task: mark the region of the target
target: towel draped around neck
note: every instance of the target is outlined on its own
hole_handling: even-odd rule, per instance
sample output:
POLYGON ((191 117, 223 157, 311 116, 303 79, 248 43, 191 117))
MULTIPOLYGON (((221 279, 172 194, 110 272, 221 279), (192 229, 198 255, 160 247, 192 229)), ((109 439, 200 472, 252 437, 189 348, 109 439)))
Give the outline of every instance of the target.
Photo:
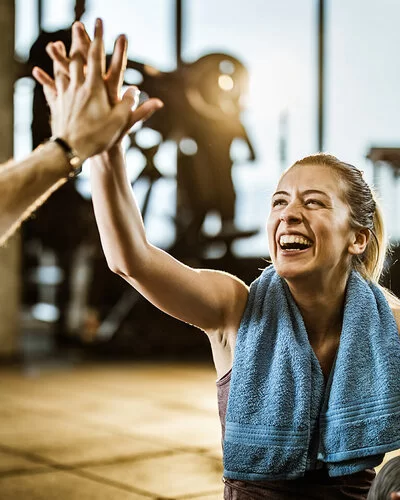
POLYGON ((400 340, 396 322, 385 297, 379 287, 366 281, 353 270, 347 284, 342 331, 334 365, 326 385, 319 362, 310 344, 303 319, 286 283, 270 265, 251 286, 246 309, 238 332, 227 412, 224 445, 224 476, 231 479, 257 480, 289 479, 303 476, 306 470, 318 468, 325 464, 331 476, 347 475, 377 465, 382 461, 384 453, 400 447, 400 340))

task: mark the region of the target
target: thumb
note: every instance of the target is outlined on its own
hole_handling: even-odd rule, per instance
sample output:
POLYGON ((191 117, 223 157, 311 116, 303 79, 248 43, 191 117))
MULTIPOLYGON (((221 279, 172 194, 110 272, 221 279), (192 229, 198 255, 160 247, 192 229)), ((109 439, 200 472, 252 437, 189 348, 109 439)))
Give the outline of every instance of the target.
POLYGON ((156 98, 151 98, 145 102, 137 109, 131 112, 129 128, 131 128, 136 122, 140 121, 144 121, 150 118, 154 113, 162 108, 164 104, 160 99, 156 98))
POLYGON ((126 103, 125 104, 130 106, 130 110, 132 111, 136 109, 139 103, 139 96, 140 92, 138 88, 135 86, 129 86, 125 92, 122 98, 122 102, 126 103))
POLYGON ((103 126, 101 135, 104 139, 104 143, 108 145, 108 146, 114 143, 122 137, 129 126, 132 113, 132 107, 135 103, 134 95, 130 93, 127 97, 125 97, 111 109, 109 116, 103 126))

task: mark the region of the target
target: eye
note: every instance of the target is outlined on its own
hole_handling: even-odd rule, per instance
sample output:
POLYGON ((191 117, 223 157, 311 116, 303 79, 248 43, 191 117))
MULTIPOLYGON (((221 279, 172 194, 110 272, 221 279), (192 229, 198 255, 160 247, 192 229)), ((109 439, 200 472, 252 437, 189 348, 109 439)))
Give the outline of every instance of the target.
POLYGON ((319 200, 315 199, 308 199, 305 201, 305 205, 318 206, 323 207, 325 206, 323 202, 319 200))
POLYGON ((285 205, 287 204, 287 200, 282 198, 275 198, 272 203, 273 208, 274 207, 278 206, 285 205))

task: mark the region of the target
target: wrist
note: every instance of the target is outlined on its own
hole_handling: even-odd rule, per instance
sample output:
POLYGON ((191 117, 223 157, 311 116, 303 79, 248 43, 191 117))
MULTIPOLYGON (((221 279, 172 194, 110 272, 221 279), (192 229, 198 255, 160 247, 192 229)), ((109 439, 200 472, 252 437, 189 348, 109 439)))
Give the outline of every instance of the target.
POLYGON ((36 161, 40 162, 41 167, 36 172, 39 176, 45 171, 49 179, 53 179, 53 182, 63 179, 67 180, 71 167, 65 153, 60 146, 53 141, 49 140, 41 144, 33 151, 32 156, 36 158, 36 161))
POLYGON ((107 150, 106 150, 99 154, 101 155, 105 155, 109 156, 122 155, 124 154, 124 149, 121 141, 118 141, 118 142, 114 144, 107 150))
POLYGON ((123 148, 121 143, 119 142, 110 147, 109 149, 102 152, 97 155, 96 154, 96 158, 102 160, 103 162, 110 163, 108 162, 114 163, 119 161, 119 160, 124 158, 124 148, 123 148))
POLYGON ((53 137, 48 141, 55 144, 62 150, 69 165, 69 170, 67 173, 67 178, 71 179, 77 176, 82 170, 82 166, 84 159, 79 154, 64 138, 60 137, 53 137))
POLYGON ((86 141, 82 139, 77 139, 70 134, 65 133, 61 133, 57 134, 53 133, 52 138, 58 137, 64 140, 75 153, 81 159, 82 163, 88 159, 93 154, 90 141, 86 141), (90 149, 88 152, 88 145, 90 149))
POLYGON ((89 160, 91 168, 91 171, 103 172, 108 174, 111 173, 115 173, 121 169, 125 171, 125 155, 123 147, 118 143, 107 150, 92 157, 89 160))

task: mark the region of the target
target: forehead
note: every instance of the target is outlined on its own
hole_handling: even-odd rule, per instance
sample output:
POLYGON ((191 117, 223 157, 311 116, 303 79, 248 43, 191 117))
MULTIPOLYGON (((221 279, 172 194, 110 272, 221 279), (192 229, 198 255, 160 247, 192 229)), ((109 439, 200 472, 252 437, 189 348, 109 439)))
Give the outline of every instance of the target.
POLYGON ((296 191, 317 190, 322 191, 331 196, 336 196, 343 199, 344 191, 343 186, 339 176, 332 168, 321 165, 297 165, 290 168, 281 178, 277 187, 277 191, 288 191, 289 193, 296 191))

